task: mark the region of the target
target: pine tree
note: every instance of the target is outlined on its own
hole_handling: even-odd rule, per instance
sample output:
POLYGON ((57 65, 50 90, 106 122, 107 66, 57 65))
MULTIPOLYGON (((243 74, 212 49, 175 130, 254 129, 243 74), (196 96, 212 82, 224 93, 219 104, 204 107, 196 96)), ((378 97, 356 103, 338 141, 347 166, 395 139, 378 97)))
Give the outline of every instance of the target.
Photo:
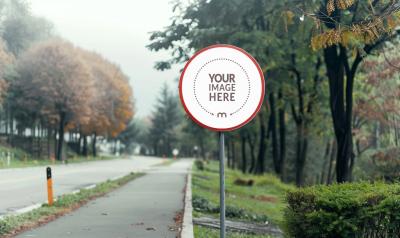
POLYGON ((181 120, 177 97, 170 90, 165 83, 155 106, 155 110, 151 119, 152 125, 149 131, 149 136, 152 143, 153 144, 154 154, 160 156, 167 156, 171 155, 174 143, 176 143, 177 139, 177 127, 181 120))

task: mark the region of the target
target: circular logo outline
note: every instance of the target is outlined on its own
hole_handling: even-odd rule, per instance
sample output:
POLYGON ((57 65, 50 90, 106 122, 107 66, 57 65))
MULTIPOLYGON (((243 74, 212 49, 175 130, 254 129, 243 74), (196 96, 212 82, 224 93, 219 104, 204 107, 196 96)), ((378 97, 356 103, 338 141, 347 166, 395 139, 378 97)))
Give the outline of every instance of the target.
POLYGON ((265 82, 264 75, 257 61, 247 52, 243 49, 232 45, 224 44, 216 44, 204 48, 196 52, 189 60, 186 64, 181 74, 179 82, 179 94, 180 100, 183 106, 186 113, 195 123, 204 128, 214 131, 224 132, 225 131, 232 131, 240 128, 250 122, 257 114, 261 108, 264 100, 265 94, 265 82), (201 122, 194 117, 189 110, 186 105, 185 101, 183 97, 183 91, 182 86, 185 73, 187 69, 190 64, 197 56, 206 51, 215 48, 228 48, 236 50, 240 52, 249 58, 253 63, 256 67, 260 76, 261 84, 261 96, 258 105, 252 114, 245 120, 241 123, 235 126, 228 128, 217 128, 209 126, 201 122))
POLYGON ((246 98, 243 104, 237 109, 229 114, 231 115, 235 114, 241 110, 247 103, 251 93, 251 84, 250 79, 247 72, 243 67, 242 65, 241 65, 235 61, 227 58, 220 57, 211 60, 205 63, 197 72, 195 78, 193 82, 193 92, 196 100, 198 104, 204 111, 213 116, 216 114, 206 109, 200 102, 197 96, 196 89, 196 84, 200 71, 202 71, 205 66, 213 62, 223 60, 229 61, 239 66, 246 76, 246 77, 248 84, 248 90, 246 98))

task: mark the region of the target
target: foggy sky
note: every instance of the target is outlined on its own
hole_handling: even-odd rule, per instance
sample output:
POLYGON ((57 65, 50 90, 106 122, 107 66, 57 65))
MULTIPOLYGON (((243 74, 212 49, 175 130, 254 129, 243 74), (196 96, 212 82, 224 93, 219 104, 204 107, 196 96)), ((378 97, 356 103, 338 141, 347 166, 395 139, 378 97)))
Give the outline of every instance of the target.
POLYGON ((145 0, 141 1, 125 0, 30 0, 32 12, 36 15, 45 17, 53 23, 57 34, 88 50, 93 50, 101 54, 113 62, 121 66, 122 70, 130 77, 134 93, 136 112, 136 116, 142 117, 150 114, 155 103, 161 86, 167 81, 173 90, 177 88, 175 80, 179 75, 180 70, 176 69, 160 72, 153 68, 155 62, 169 57, 168 52, 151 52, 144 47, 148 44, 149 32, 161 29, 170 23, 169 19, 172 15, 172 8, 168 0, 145 0))

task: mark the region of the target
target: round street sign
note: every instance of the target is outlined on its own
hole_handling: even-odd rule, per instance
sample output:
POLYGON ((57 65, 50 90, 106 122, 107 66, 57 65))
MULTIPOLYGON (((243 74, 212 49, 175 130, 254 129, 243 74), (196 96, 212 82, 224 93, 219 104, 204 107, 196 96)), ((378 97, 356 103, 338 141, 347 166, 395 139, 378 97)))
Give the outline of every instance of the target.
POLYGON ((229 131, 237 129, 243 126, 253 119, 261 107, 264 96, 264 77, 261 69, 256 61, 252 56, 242 49, 231 45, 213 45, 197 52, 187 63, 181 75, 180 79, 179 88, 180 98, 185 110, 192 120, 201 126, 216 131, 229 131))
POLYGON ((172 154, 175 156, 177 156, 179 154, 179 150, 175 148, 175 149, 172 150, 172 154))

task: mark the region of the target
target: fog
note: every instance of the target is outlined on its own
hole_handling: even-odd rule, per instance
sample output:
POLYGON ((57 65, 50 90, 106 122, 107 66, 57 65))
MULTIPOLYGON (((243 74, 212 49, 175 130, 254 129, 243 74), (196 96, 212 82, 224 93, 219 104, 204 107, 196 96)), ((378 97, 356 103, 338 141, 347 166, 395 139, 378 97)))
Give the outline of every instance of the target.
POLYGON ((172 87, 176 87, 175 79, 180 75, 178 67, 161 73, 153 68, 155 62, 169 57, 167 52, 151 52, 144 46, 148 44, 149 32, 161 29, 168 24, 173 11, 169 0, 148 0, 144 1, 120 0, 49 0, 30 0, 32 12, 36 15, 45 17, 53 23, 57 34, 86 49, 95 51, 121 66, 122 70, 130 77, 134 93, 136 112, 136 116, 142 117, 150 114, 160 89, 164 82, 168 82, 172 87))

